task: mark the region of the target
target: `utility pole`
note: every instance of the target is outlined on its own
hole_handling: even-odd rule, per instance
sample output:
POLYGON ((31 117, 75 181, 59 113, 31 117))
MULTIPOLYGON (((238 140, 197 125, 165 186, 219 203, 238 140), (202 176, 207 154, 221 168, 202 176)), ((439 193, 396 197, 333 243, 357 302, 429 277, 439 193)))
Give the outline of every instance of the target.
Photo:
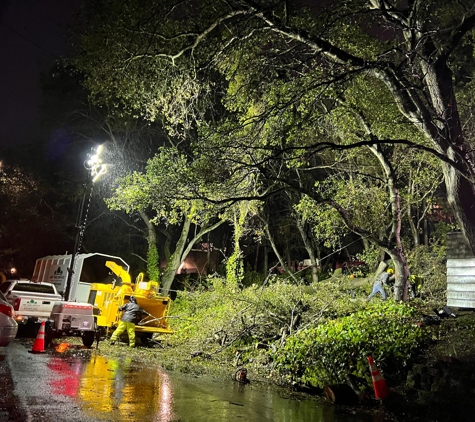
POLYGON ((65 289, 65 300, 68 301, 70 299, 71 287, 73 276, 76 270, 77 258, 81 248, 84 234, 86 227, 93 190, 94 184, 99 178, 99 177, 107 172, 107 165, 102 162, 100 155, 103 149, 103 145, 99 145, 97 148, 93 148, 94 154, 88 153, 89 159, 84 162, 84 166, 88 171, 88 175, 84 184, 84 191, 78 211, 76 223, 77 233, 76 235, 74 248, 69 266, 67 269, 68 274, 67 277, 65 289), (93 179, 89 180, 89 175, 93 179), (87 198, 88 191, 90 196, 87 198))

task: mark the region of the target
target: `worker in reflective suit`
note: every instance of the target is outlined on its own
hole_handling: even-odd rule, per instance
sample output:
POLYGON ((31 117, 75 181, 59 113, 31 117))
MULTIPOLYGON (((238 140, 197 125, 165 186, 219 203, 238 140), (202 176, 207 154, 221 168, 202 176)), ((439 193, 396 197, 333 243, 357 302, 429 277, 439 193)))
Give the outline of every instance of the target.
POLYGON ((147 314, 137 303, 135 296, 131 296, 128 303, 124 304, 118 310, 123 312, 120 323, 117 328, 112 335, 110 340, 110 344, 115 344, 119 336, 125 331, 127 331, 129 340, 129 347, 135 347, 135 324, 139 322, 142 318, 142 314, 147 314))

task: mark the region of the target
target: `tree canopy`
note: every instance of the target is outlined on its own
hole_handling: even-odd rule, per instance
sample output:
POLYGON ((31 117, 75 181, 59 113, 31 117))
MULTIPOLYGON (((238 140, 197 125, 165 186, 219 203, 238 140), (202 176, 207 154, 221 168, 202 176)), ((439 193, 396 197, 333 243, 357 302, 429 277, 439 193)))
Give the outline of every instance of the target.
POLYGON ((91 3, 83 12, 81 43, 73 62, 82 73, 92 101, 107 105, 117 113, 162 122, 179 148, 200 172, 201 188, 187 191, 184 197, 217 203, 256 199, 265 200, 284 191, 297 192, 337 211, 347 228, 361 235, 367 234, 368 217, 378 206, 385 207, 384 188, 387 195, 389 226, 387 249, 401 252, 401 219, 411 220, 410 205, 433 196, 440 180, 434 167, 436 161, 442 170, 446 192, 459 226, 475 251, 475 215, 472 210, 475 187, 472 134, 470 128, 469 102, 459 108, 458 101, 473 73, 472 40, 475 15, 471 2, 358 0, 327 2, 323 4, 274 0, 250 1, 195 0, 151 2, 145 3, 134 0, 112 0, 105 3, 91 3), (337 201, 339 185, 353 188, 354 196, 337 201), (329 184, 332 200, 320 190, 329 184), (420 161, 430 164, 424 173, 420 161), (351 175, 348 166, 355 166, 351 175))

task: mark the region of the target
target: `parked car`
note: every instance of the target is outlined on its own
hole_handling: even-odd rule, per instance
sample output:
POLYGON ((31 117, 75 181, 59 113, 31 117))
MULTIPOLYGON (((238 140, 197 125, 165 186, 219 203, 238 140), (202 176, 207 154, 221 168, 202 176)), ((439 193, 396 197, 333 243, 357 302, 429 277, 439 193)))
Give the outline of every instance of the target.
POLYGON ((38 282, 26 279, 20 279, 18 280, 8 280, 0 284, 0 290, 12 306, 15 312, 15 318, 17 322, 22 324, 31 323, 35 323, 45 321, 49 318, 55 302, 62 300, 62 296, 58 293, 54 284, 42 282, 38 282))
POLYGON ((0 292, 0 346, 6 346, 16 337, 18 329, 18 325, 14 318, 14 311, 12 305, 8 302, 3 293, 0 292))

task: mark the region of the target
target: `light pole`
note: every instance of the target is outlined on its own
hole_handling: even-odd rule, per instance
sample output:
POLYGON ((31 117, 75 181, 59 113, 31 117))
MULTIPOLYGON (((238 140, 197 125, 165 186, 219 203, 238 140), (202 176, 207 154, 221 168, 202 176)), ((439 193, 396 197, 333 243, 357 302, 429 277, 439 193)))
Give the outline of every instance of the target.
POLYGON ((100 177, 107 172, 107 164, 104 164, 100 156, 103 150, 103 145, 99 145, 98 147, 92 149, 91 153, 87 154, 89 158, 84 162, 84 168, 88 171, 88 175, 84 184, 84 192, 78 211, 76 223, 77 231, 74 248, 69 267, 67 268, 68 274, 65 289, 65 300, 68 301, 70 295, 72 278, 76 270, 76 259, 81 247, 88 216, 89 208, 91 202, 94 184, 100 177), (86 199, 88 192, 89 189, 89 196, 87 200, 86 199))

